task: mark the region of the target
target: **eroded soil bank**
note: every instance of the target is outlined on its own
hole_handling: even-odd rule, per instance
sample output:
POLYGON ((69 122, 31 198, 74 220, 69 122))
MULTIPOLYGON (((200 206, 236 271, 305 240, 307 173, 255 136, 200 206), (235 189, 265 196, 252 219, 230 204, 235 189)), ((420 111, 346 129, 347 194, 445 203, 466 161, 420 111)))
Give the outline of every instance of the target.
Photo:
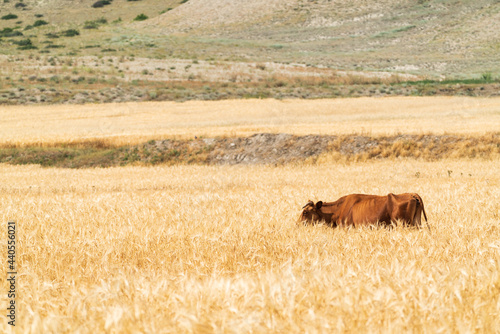
POLYGON ((357 161, 406 157, 428 160, 435 160, 447 158, 496 158, 500 156, 500 133, 492 133, 481 136, 455 135, 419 135, 373 136, 354 135, 338 136, 311 135, 301 136, 286 134, 258 133, 248 137, 195 138, 186 140, 153 140, 137 145, 117 147, 106 146, 99 142, 87 142, 76 144, 64 144, 46 147, 38 146, 18 148, 14 147, 5 147, 0 149, 0 162, 14 164, 38 164, 46 166, 77 168, 123 166, 133 164, 153 165, 160 164, 197 164, 220 165, 251 164, 284 164, 304 161, 315 162, 321 155, 330 154, 333 159, 357 161))

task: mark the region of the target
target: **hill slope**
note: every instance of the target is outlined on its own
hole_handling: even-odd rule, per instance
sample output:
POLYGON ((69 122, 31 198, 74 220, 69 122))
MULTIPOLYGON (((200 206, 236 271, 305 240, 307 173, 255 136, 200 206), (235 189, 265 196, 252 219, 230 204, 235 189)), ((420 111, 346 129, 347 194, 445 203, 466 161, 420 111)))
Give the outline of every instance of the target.
POLYGON ((500 92, 500 1, 430 0, 363 0, 359 1, 337 0, 107 0, 105 5, 96 7, 97 0, 4 0, 0 4, 0 104, 117 102, 143 100, 225 99, 247 97, 310 98, 349 96, 422 95, 446 95, 497 96, 500 92), (424 80, 416 85, 407 81, 424 80))
MULTIPOLYGON (((101 8, 93 8, 96 0, 26 0, 22 2, 7 1, 0 4, 0 15, 16 14, 16 20, 0 20, 0 41, 2 53, 17 54, 16 39, 2 39, 2 29, 13 29, 27 37, 40 49, 44 43, 55 48, 70 48, 70 54, 94 55, 103 48, 119 55, 134 55, 149 58, 177 58, 246 61, 270 61, 306 64, 352 70, 368 70, 406 72, 421 75, 469 78, 488 73, 498 76, 500 70, 500 1, 482 0, 472 1, 458 0, 363 0, 354 2, 350 0, 187 0, 143 0, 137 1, 113 0, 101 8), (47 38, 67 28, 80 29, 80 37, 61 46, 47 38), (32 30, 35 21, 41 18, 48 24, 32 30), (133 22, 140 13, 149 18, 142 22, 133 22), (86 29, 92 20, 102 20, 92 29, 86 29), (103 46, 98 50, 86 50, 95 45, 103 46)), ((64 50, 44 50, 43 53, 64 55, 64 50)))
POLYGON ((262 48, 274 42, 279 52, 272 50, 265 53, 286 61, 301 61, 350 68, 360 67, 381 70, 399 70, 430 74, 479 74, 485 71, 498 71, 500 44, 500 2, 481 0, 475 2, 446 0, 442 1, 422 0, 418 1, 378 0, 353 1, 347 0, 319 0, 313 1, 295 0, 291 1, 277 0, 247 2, 243 0, 191 0, 173 10, 142 24, 145 28, 169 34, 181 33, 190 36, 233 39, 238 41, 231 44, 233 48, 244 50, 237 45, 243 41, 253 42, 260 52, 249 52, 250 58, 262 52, 262 48))

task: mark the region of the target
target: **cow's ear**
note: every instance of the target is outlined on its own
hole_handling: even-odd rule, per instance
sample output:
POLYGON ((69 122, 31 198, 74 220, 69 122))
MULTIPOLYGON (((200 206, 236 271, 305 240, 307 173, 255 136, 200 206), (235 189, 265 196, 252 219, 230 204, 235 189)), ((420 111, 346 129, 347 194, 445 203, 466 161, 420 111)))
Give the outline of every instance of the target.
POLYGON ((316 209, 320 209, 322 207, 323 203, 322 201, 318 201, 316 204, 316 209))

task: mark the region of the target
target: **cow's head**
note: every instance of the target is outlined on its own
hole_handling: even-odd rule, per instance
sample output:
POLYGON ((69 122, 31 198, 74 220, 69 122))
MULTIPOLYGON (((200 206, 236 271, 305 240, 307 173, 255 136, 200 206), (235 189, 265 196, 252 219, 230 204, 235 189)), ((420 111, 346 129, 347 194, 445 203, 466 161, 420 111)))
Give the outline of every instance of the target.
POLYGON ((322 214, 320 210, 324 202, 320 201, 318 201, 315 205, 313 201, 309 201, 303 208, 303 210, 299 219, 302 222, 304 222, 308 224, 312 223, 316 223, 322 219, 322 214))

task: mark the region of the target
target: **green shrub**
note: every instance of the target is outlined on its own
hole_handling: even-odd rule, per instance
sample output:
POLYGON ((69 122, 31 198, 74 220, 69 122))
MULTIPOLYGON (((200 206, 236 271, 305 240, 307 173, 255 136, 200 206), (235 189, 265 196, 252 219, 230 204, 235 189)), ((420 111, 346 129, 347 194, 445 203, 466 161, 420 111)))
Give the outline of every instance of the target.
POLYGON ((68 37, 72 37, 80 35, 79 31, 75 29, 70 29, 66 30, 62 32, 61 31, 62 36, 68 37))
POLYGON ((18 31, 13 31, 13 32, 5 34, 4 36, 7 37, 16 37, 23 36, 23 33, 18 31))
POLYGON ((94 21, 97 23, 101 25, 103 24, 107 24, 108 22, 106 18, 102 17, 94 21))
POLYGON ((136 21, 143 21, 147 19, 149 19, 147 18, 149 17, 144 14, 140 14, 133 20, 136 21))
POLYGON ((22 39, 24 40, 14 41, 12 42, 15 44, 21 46, 32 45, 32 41, 29 39, 22 39))
POLYGON ((99 48, 102 46, 98 44, 96 45, 87 45, 80 48, 84 49, 97 48, 99 48))
POLYGON ((24 40, 14 41, 12 43, 18 45, 18 49, 20 50, 24 50, 37 49, 37 47, 33 45, 31 40, 29 39, 22 39, 24 40))
POLYGON ((100 8, 111 4, 111 1, 109 0, 101 0, 96 2, 91 6, 94 8, 100 8))
POLYGON ((13 14, 8 14, 6 15, 1 17, 2 20, 6 20, 17 19, 18 17, 17 15, 13 14))
POLYGON ((49 25, 47 24, 49 23, 44 20, 38 20, 32 25, 35 27, 43 26, 44 25, 49 25))
POLYGON ((159 13, 162 14, 163 14, 167 12, 172 10, 174 8, 169 7, 171 8, 167 8, 166 10, 163 10, 159 13))
POLYGON ((0 35, 7 33, 10 33, 14 31, 14 29, 12 28, 7 27, 5 28, 4 29, 0 31, 0 35))
POLYGON ((13 37, 22 36, 24 35, 20 32, 11 28, 5 28, 2 30, 0 30, 0 37, 13 37))
POLYGON ((49 49, 64 48, 66 46, 62 45, 50 44, 48 45, 44 48, 49 49))
POLYGON ((98 19, 93 21, 85 21, 84 27, 82 28, 87 29, 97 29, 99 26, 107 23, 107 19, 103 18, 98 19))
POLYGON ((31 45, 23 45, 18 47, 17 49, 22 50, 26 50, 37 49, 39 48, 35 46, 30 44, 31 45))
POLYGON ((86 21, 83 27, 85 29, 96 29, 98 28, 98 24, 94 21, 86 21))

